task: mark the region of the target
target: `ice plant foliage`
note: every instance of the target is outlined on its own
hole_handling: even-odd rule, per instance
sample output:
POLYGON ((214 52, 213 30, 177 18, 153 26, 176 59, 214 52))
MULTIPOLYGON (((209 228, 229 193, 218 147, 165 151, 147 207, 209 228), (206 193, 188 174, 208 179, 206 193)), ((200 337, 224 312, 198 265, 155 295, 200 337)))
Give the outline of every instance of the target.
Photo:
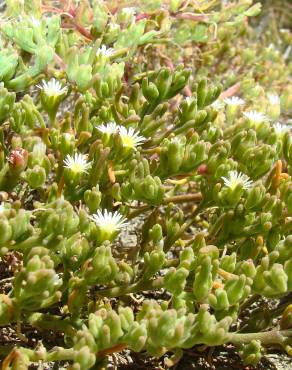
POLYGON ((239 0, 221 1, 133 1, 134 8, 127 8, 127 1, 66 1, 8 0, 2 14, 0 68, 0 331, 15 332, 18 337, 1 338, 0 359, 2 370, 41 368, 47 363, 74 370, 109 369, 115 353, 126 349, 127 355, 150 356, 154 367, 160 367, 162 355, 167 369, 175 366, 186 349, 229 346, 239 353, 243 368, 256 366, 267 348, 292 354, 292 172, 292 138, 291 129, 292 95, 291 64, 288 57, 292 39, 289 21, 281 5, 268 10, 273 1, 239 0), (38 346, 26 339, 35 331, 40 341, 38 346), (261 319, 263 302, 265 302, 265 320, 261 319), (260 14, 261 6, 265 7, 263 22, 260 14), (39 93, 35 94, 37 80, 39 93))

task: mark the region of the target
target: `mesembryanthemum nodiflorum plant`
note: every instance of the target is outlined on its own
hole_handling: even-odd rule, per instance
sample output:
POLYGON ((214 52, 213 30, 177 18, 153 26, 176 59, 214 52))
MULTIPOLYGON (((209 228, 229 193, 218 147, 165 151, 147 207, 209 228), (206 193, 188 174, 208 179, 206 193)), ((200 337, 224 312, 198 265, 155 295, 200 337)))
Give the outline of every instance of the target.
POLYGON ((0 79, 0 256, 10 284, 3 276, 0 282, 0 325, 15 327, 19 340, 13 349, 4 345, 0 349, 4 369, 28 369, 33 362, 60 362, 72 370, 83 370, 105 366, 107 356, 126 348, 158 357, 170 352, 173 356, 164 360, 169 367, 181 358, 184 350, 198 345, 211 346, 234 344, 245 364, 256 365, 268 345, 280 347, 292 355, 292 180, 291 110, 292 106, 291 64, 287 62, 291 47, 291 32, 287 31, 277 45, 257 44, 253 47, 255 30, 245 21, 259 13, 260 5, 248 0, 227 3, 169 1, 137 2, 136 8, 116 7, 110 2, 98 0, 90 2, 43 2, 34 0, 8 1, 1 23, 0 79), (52 348, 44 342, 33 348, 25 337, 27 328, 63 335, 61 344, 52 348), (137 236, 134 247, 128 243, 127 232, 134 229, 137 236), (265 320, 258 320, 262 302, 271 302, 266 307, 265 320))

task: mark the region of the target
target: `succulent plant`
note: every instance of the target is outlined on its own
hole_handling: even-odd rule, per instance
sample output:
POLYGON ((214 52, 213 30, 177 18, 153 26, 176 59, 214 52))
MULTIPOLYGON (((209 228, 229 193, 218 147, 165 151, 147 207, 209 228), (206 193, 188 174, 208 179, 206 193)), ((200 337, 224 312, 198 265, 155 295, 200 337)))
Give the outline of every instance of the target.
POLYGON ((181 358, 183 351, 197 345, 212 347, 231 343, 235 345, 244 364, 256 365, 268 346, 278 346, 292 356, 292 311, 289 299, 292 289, 292 139, 291 132, 292 88, 290 56, 292 39, 290 30, 281 31, 273 44, 268 44, 271 30, 260 31, 261 24, 252 21, 260 13, 261 5, 251 0, 240 0, 236 2, 136 1, 135 8, 100 0, 86 1, 70 1, 8 0, 0 28, 0 256, 4 261, 11 254, 17 256, 18 263, 11 276, 11 287, 0 295, 0 326, 16 325, 20 341, 12 351, 6 344, 0 347, 3 369, 28 369, 32 363, 67 361, 71 370, 83 370, 103 367, 108 356, 125 348, 157 357, 172 353, 174 357, 166 358, 166 365, 171 366, 181 358), (63 346, 48 348, 42 343, 35 348, 26 346, 24 326, 63 334, 63 346), (136 246, 130 250, 124 246, 122 235, 134 219, 138 220, 136 246), (274 307, 268 309, 266 322, 259 320, 253 302, 273 301, 274 307), (136 293, 142 294, 142 300, 130 304, 136 293), (145 291, 153 297, 146 300, 145 291))

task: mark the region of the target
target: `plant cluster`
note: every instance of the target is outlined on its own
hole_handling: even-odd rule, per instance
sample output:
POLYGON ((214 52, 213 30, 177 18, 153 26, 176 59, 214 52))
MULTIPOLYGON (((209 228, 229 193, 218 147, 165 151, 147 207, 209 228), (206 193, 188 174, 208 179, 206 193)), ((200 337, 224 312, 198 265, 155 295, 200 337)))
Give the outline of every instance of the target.
POLYGON ((13 327, 21 342, 14 348, 4 344, 0 349, 3 370, 26 370, 33 363, 59 361, 72 370, 82 370, 105 367, 108 356, 126 348, 158 357, 165 355, 165 364, 170 367, 182 358, 183 350, 199 345, 209 347, 232 343, 245 364, 257 365, 267 347, 278 347, 292 355, 292 305, 289 301, 292 289, 292 151, 291 121, 292 101, 291 65, 292 34, 288 29, 280 30, 273 44, 268 43, 270 30, 263 34, 259 26, 250 27, 249 20, 259 14, 261 6, 251 0, 221 1, 134 1, 133 8, 114 1, 74 1, 8 0, 0 24, 0 254, 2 263, 10 264, 11 277, 0 280, 0 325, 13 327), (41 342, 34 348, 28 345, 24 329, 27 325, 43 333, 62 333, 63 345, 51 348, 41 342), (137 244, 129 249, 123 236, 130 224, 136 225, 137 244), (267 302, 264 315, 255 307, 257 302, 267 302), (152 299, 137 299, 135 294, 146 292, 152 299))

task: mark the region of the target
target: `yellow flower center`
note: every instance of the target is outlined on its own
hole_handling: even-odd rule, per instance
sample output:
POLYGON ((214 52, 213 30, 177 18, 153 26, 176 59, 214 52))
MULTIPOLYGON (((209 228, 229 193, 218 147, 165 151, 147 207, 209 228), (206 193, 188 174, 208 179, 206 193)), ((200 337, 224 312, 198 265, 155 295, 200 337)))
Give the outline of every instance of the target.
POLYGON ((83 166, 78 163, 75 163, 71 165, 70 168, 73 171, 71 172, 79 173, 83 172, 83 166))
POLYGON ((113 234, 116 230, 116 225, 113 223, 108 223, 100 228, 102 229, 102 230, 108 234, 113 234))
POLYGON ((127 147, 131 147, 131 148, 135 147, 135 143, 134 139, 130 136, 122 136, 121 140, 122 139, 123 146, 127 147))

